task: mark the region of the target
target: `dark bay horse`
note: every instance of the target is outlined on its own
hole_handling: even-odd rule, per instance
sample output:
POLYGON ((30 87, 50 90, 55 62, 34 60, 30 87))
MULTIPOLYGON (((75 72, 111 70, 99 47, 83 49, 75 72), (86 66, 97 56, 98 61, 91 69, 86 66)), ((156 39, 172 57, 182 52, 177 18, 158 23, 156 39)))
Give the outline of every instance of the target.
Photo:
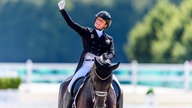
MULTIPOLYGON (((89 76, 84 81, 84 83, 81 88, 78 92, 78 95, 75 96, 75 100, 73 103, 73 107, 78 108, 122 108, 122 106, 123 105, 119 106, 117 104, 117 98, 114 90, 112 86, 112 80, 113 70, 117 69, 120 63, 118 61, 118 63, 113 65, 111 64, 103 64, 100 62, 95 58, 95 63, 91 71, 89 76)), ((58 108, 64 108, 63 106, 65 103, 63 98, 65 93, 67 89, 67 87, 70 81, 70 77, 69 79, 62 83, 60 87, 59 97, 59 101, 58 108)), ((121 103, 122 105, 122 101, 121 103)))

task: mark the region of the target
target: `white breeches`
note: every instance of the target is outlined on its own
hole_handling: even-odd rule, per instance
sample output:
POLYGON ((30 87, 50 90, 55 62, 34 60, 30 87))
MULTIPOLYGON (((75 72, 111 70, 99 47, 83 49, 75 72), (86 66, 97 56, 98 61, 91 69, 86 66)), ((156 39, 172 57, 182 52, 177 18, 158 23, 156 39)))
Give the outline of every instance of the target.
MULTIPOLYGON (((69 84, 68 87, 68 91, 70 92, 73 84, 78 78, 83 77, 89 72, 92 66, 91 67, 83 65, 82 66, 76 73, 72 78, 72 79, 69 84)), ((90 64, 92 64, 91 62, 90 64)), ((84 62, 85 62, 85 61, 84 60, 84 62)))
POLYGON ((94 60, 93 62, 95 55, 88 53, 86 54, 85 55, 85 59, 81 67, 80 68, 72 78, 72 79, 69 84, 68 87, 68 91, 71 92, 71 87, 72 89, 73 84, 78 78, 83 77, 90 71, 94 63, 94 60), (91 61, 86 61, 86 60, 90 60, 91 61))

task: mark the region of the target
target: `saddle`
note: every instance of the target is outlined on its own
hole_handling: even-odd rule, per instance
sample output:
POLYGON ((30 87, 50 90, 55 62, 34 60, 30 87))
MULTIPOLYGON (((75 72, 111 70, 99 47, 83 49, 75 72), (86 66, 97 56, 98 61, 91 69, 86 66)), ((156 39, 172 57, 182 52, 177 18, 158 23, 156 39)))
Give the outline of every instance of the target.
POLYGON ((71 91, 72 95, 71 93, 72 97, 75 97, 81 85, 84 84, 84 81, 86 77, 81 77, 77 79, 74 83, 72 87, 71 91))

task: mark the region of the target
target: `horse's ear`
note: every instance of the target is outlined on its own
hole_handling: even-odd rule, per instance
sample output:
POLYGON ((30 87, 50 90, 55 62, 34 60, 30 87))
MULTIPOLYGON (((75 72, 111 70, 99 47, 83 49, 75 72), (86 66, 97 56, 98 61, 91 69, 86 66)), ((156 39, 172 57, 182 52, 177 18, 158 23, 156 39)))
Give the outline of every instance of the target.
POLYGON ((112 70, 114 70, 118 68, 120 63, 119 61, 118 63, 112 66, 111 67, 112 70))
POLYGON ((94 57, 94 59, 96 67, 100 66, 100 64, 96 57, 94 57))

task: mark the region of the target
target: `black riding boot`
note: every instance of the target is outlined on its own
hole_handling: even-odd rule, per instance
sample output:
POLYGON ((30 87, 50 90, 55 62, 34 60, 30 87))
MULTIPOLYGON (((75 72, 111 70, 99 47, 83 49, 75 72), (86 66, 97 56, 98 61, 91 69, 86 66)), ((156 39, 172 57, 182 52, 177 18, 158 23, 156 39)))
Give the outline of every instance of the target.
POLYGON ((117 103, 116 101, 117 105, 117 108, 123 108, 123 91, 120 86, 119 82, 116 82, 114 79, 112 83, 112 84, 114 88, 117 98, 117 103))
POLYGON ((71 94, 72 93, 68 92, 68 89, 64 95, 64 97, 63 102, 64 100, 63 104, 63 108, 70 108, 71 104, 70 106, 71 100, 71 94))
POLYGON ((123 108, 123 92, 121 88, 120 89, 120 93, 117 99, 117 108, 123 108))

